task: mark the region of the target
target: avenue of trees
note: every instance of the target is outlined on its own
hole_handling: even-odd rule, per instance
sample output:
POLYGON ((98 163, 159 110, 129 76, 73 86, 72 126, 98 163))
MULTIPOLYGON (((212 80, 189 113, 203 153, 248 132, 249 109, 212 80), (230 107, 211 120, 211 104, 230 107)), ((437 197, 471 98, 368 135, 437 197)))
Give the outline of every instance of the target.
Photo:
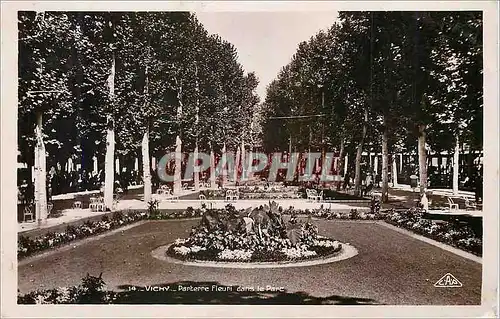
MULTIPOLYGON (((35 196, 37 200, 37 217, 46 213, 45 192, 46 167, 60 165, 63 169, 69 158, 78 159, 83 170, 92 171, 94 157, 101 163, 105 163, 105 204, 110 208, 113 194, 114 160, 117 156, 129 168, 137 157, 141 159, 146 201, 151 198, 150 157, 160 158, 171 151, 220 152, 225 146, 229 151, 247 147, 252 140, 251 123, 259 100, 255 92, 258 80, 254 73, 246 73, 238 62, 237 52, 233 45, 217 36, 209 34, 193 13, 181 12, 19 12, 19 64, 18 161, 35 167, 35 196)), ((176 157, 176 175, 180 177, 180 156, 176 157)), ((174 190, 180 189, 180 178, 175 181, 174 190)))
POLYGON ((461 145, 466 144, 473 150, 482 150, 483 92, 482 69, 482 13, 461 11, 451 12, 380 12, 340 12, 339 21, 326 31, 322 31, 300 44, 290 63, 283 67, 276 80, 269 85, 264 103, 263 142, 265 150, 292 148, 299 151, 334 149, 340 153, 341 161, 347 153, 353 161, 355 176, 355 189, 359 194, 361 182, 360 164, 363 151, 382 153, 382 199, 387 201, 389 161, 396 153, 416 151, 419 157, 420 193, 424 193, 427 187, 426 156, 428 150, 455 152, 454 189, 458 191, 458 153, 461 145), (273 118, 287 116, 295 118, 288 120, 273 118), (324 116, 299 117, 320 114, 324 116))

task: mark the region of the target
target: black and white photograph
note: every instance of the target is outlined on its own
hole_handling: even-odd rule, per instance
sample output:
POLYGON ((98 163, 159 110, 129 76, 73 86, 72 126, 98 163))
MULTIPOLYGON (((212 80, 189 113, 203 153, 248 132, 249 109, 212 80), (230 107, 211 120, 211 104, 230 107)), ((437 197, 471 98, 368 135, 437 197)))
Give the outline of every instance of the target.
MULTIPOLYGON (((278 307, 266 316, 351 316, 340 306, 357 306, 360 315, 395 317, 386 306, 417 306, 411 315, 424 317, 447 316, 445 306, 466 306, 454 316, 465 316, 469 306, 476 317, 498 317, 498 30, 498 3, 483 1, 436 5, 431 2, 384 4, 316 2, 284 2, 241 4, 229 1, 142 4, 75 2, 45 4, 40 3, 2 2, 3 14, 2 33, 2 123, 10 126, 2 130, 2 279, 9 275, 9 312, 2 310, 2 317, 45 316, 44 306, 80 305, 217 306, 305 306, 298 311, 278 307), (424 313, 417 307, 438 306, 424 313)), ((261 315, 235 307, 232 317, 261 315)), ((180 308, 175 315, 189 317, 191 308, 180 308)), ((66 308, 63 317, 84 316, 66 308)), ((89 308, 85 317, 105 315, 89 308)), ((125 316, 145 314, 124 308, 125 316)))

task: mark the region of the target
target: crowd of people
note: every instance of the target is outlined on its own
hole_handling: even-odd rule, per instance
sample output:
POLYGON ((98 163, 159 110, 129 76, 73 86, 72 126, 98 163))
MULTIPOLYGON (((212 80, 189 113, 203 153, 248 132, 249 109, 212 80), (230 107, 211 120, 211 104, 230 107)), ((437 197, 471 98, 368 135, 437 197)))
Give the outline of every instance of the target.
MULTIPOLYGON (((54 195, 76 192, 96 190, 100 190, 104 184, 104 171, 92 172, 84 169, 79 171, 73 171, 69 172, 52 167, 47 174, 47 187, 46 191, 48 200, 54 195)), ((125 192, 130 185, 142 184, 142 176, 139 171, 123 169, 122 172, 115 172, 115 182, 114 189, 120 189, 125 192)), ((476 194, 476 200, 482 200, 482 165, 475 165, 471 178, 467 178, 461 182, 461 187, 468 186, 474 190, 476 194)), ((363 166, 361 180, 361 190, 369 189, 380 186, 381 180, 381 176, 367 167, 363 166)), ((34 186, 31 178, 22 178, 20 183, 18 192, 20 201, 25 203, 33 201, 34 196, 34 186)), ((354 183, 354 170, 348 170, 347 174, 343 175, 342 188, 345 190, 352 187, 354 183)), ((153 188, 158 188, 161 182, 156 171, 152 170, 151 173, 153 188)), ((280 171, 277 179, 284 181, 285 177, 284 173, 280 171)), ((209 178, 205 173, 199 180, 208 182, 209 178)), ((308 183, 319 185, 319 180, 315 180, 308 183)), ((286 182, 286 184, 298 184, 298 180, 293 182, 286 182)), ((217 184, 221 184, 222 180, 217 180, 217 184)))
MULTIPOLYGON (((47 174, 46 183, 46 188, 47 200, 50 201, 52 196, 60 194, 85 191, 100 190, 104 184, 104 171, 95 172, 91 172, 84 169, 79 171, 66 172, 62 170, 58 170, 52 167, 47 174)), ((142 178, 137 171, 131 171, 123 170, 121 173, 115 172, 115 183, 114 187, 115 191, 119 188, 125 192, 130 185, 141 184, 142 178)), ((32 202, 34 197, 34 185, 31 179, 24 178, 20 184, 18 190, 19 200, 24 203, 32 202)))

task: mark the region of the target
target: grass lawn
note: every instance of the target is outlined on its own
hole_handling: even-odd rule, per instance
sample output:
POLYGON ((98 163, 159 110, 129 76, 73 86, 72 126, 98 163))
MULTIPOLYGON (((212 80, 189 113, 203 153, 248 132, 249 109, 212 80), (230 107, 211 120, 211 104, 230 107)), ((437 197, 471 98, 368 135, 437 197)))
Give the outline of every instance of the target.
POLYGON ((135 303, 200 303, 235 304, 257 303, 288 304, 325 303, 341 304, 450 305, 481 304, 481 264, 458 256, 442 249, 374 223, 345 221, 317 221, 321 234, 354 245, 360 253, 355 257, 330 264, 307 267, 264 269, 244 269, 210 268, 173 264, 153 258, 150 253, 154 248, 173 242, 176 238, 188 236, 191 226, 197 224, 198 220, 169 220, 148 222, 126 230, 117 232, 100 239, 86 242, 73 248, 57 251, 45 256, 20 261, 18 268, 18 288, 22 294, 33 290, 75 285, 88 273, 97 276, 102 272, 108 289, 130 291, 124 302, 135 303), (432 285, 449 271, 464 284, 462 288, 437 288, 432 285), (179 285, 196 287, 209 286, 210 292, 179 291, 179 285), (284 291, 248 291, 252 287, 273 287, 284 291), (168 287, 168 291, 145 291, 149 286, 168 287), (211 291, 214 284, 223 291, 211 291))

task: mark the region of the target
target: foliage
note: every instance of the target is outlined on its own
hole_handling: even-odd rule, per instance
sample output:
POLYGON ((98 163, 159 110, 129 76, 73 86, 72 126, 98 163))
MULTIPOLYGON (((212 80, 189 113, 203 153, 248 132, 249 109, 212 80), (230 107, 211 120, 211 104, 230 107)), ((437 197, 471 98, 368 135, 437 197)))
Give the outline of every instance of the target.
POLYGON ((102 217, 100 221, 86 221, 80 225, 68 225, 65 231, 59 232, 47 232, 46 234, 33 238, 21 235, 18 239, 18 259, 26 258, 36 253, 70 243, 74 241, 86 238, 128 225, 139 221, 148 219, 155 220, 175 219, 184 218, 201 217, 202 211, 198 209, 196 210, 190 207, 185 210, 179 211, 158 211, 150 216, 148 212, 140 211, 120 212, 114 212, 110 218, 106 215, 102 217))
MULTIPOLYGON (((416 233, 453 246, 477 255, 482 255, 482 242, 481 235, 476 232, 471 226, 451 221, 443 221, 443 222, 427 219, 424 215, 423 211, 417 208, 412 208, 402 211, 397 211, 393 209, 381 211, 379 207, 379 203, 376 202, 371 205, 376 209, 369 212, 360 212, 354 209, 347 212, 336 212, 322 208, 309 212, 310 216, 332 220, 379 220, 411 231, 416 233)), ((302 211, 291 208, 296 214, 308 214, 308 211, 302 211)))
MULTIPOLYGON (((228 147, 234 147, 231 142, 242 138, 241 131, 249 131, 256 106, 259 102, 255 90, 259 81, 253 72, 245 74, 237 59, 236 47, 216 35, 210 35, 192 13, 186 12, 39 12, 22 11, 18 13, 19 24, 19 137, 20 161, 33 165, 33 158, 35 114, 43 111, 43 129, 48 155, 48 166, 63 165, 69 157, 81 161, 83 169, 91 170, 94 154, 102 163, 105 151, 106 115, 111 113, 116 124, 117 155, 129 163, 140 151, 140 144, 145 129, 150 128, 151 154, 161 156, 160 152, 172 149, 176 135, 180 134, 186 148, 193 148, 196 139, 205 142, 212 142, 214 147, 220 148, 223 141, 227 139, 228 147), (113 104, 109 99, 108 77, 113 58, 116 62, 114 88, 115 94, 113 104), (194 126, 194 114, 199 112, 200 122, 194 126)), ((251 136, 244 136, 248 142, 251 136)))
POLYGON ((411 209, 404 212, 389 212, 385 220, 387 222, 396 226, 401 227, 416 233, 453 246, 480 256, 482 255, 482 241, 481 237, 477 235, 471 227, 454 222, 442 222, 442 223, 423 218, 423 213, 415 209, 411 209))
POLYGON ((155 218, 159 213, 158 207, 159 205, 159 201, 154 199, 152 199, 152 200, 148 202, 148 211, 150 218, 155 218))
POLYGON ((253 260, 266 261, 313 257, 318 255, 312 248, 325 245, 331 249, 317 248, 321 255, 330 254, 340 246, 334 245, 328 246, 327 241, 319 239, 317 226, 309 219, 305 222, 300 222, 294 215, 285 223, 280 206, 274 201, 254 209, 236 210, 233 205, 228 204, 225 209, 217 210, 206 210, 199 225, 193 228, 190 235, 187 239, 179 239, 174 245, 169 248, 168 254, 185 259, 220 260, 236 260, 249 261, 253 260), (249 219, 251 227, 247 227, 249 219))
POLYGON ((194 229, 189 238, 183 239, 179 239, 167 250, 167 255, 184 260, 238 261, 242 262, 263 261, 280 261, 298 259, 304 259, 321 256, 327 256, 339 251, 341 247, 339 243, 330 239, 317 236, 313 238, 308 238, 302 237, 300 241, 294 244, 287 238, 271 235, 264 232, 261 238, 256 234, 239 234, 227 231, 223 231, 219 229, 211 231, 205 228, 194 229))
MULTIPOLYGON (((482 149, 483 135, 482 128, 483 112, 482 13, 478 11, 436 12, 387 11, 365 12, 348 11, 339 13, 339 20, 327 30, 320 31, 308 40, 300 43, 290 63, 284 66, 275 79, 268 87, 263 107, 263 146, 266 151, 293 149, 300 152, 327 149, 338 154, 342 149, 352 159, 356 148, 380 153, 381 134, 387 138, 388 149, 390 153, 400 152, 411 153, 417 150, 418 127, 424 124, 430 149, 434 151, 452 150, 455 136, 459 136, 462 143, 469 145, 473 150, 482 149), (363 117, 366 111, 368 120, 363 117), (293 117, 287 119, 275 117, 293 117), (299 116, 322 115, 310 117, 299 116)), ((358 161, 349 160, 348 173, 361 165, 358 161)), ((356 190, 360 187, 356 178, 356 190)))
POLYGON ((111 291, 105 290, 105 283, 102 278, 102 272, 98 277, 92 276, 88 274, 83 278, 81 283, 77 286, 67 287, 62 287, 46 290, 39 290, 33 291, 24 295, 18 294, 17 303, 20 304, 101 304, 99 303, 108 304, 112 303, 117 299, 117 294, 111 291))

